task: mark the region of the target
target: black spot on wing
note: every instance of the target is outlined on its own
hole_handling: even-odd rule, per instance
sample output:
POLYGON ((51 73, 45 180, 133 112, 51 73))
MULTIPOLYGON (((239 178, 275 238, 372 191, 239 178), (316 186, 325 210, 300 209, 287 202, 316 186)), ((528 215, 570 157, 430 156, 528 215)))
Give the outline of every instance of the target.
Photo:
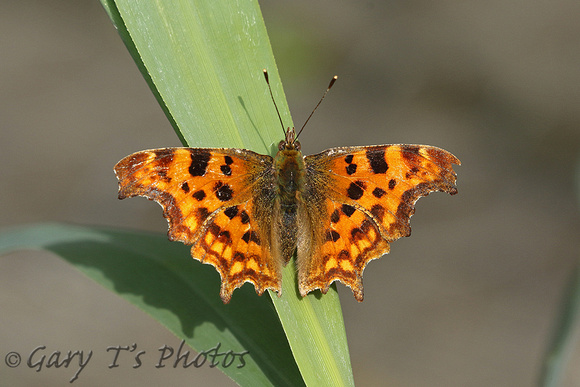
POLYGON ((231 176, 232 172, 232 170, 229 165, 225 164, 227 165, 221 165, 220 168, 221 172, 226 176, 231 176))
POLYGON ((336 223, 338 222, 340 218, 340 214, 338 210, 334 210, 332 214, 331 215, 330 219, 332 223, 336 223))
POLYGON ((372 169, 373 173, 378 174, 384 174, 388 169, 388 165, 385 158, 385 149, 380 149, 372 148, 366 150, 366 156, 372 169))
POLYGON ((349 217, 355 212, 355 208, 349 205, 345 204, 344 203, 341 207, 342 211, 345 215, 349 217))
POLYGON ((340 234, 334 230, 327 230, 326 233, 326 240, 329 241, 336 242, 339 238, 340 240, 340 234))
POLYGON ((196 200, 201 201, 207 196, 203 190, 198 190, 200 191, 197 191, 192 195, 196 200))
POLYGON ((260 240, 256 232, 251 230, 246 232, 245 232, 242 237, 242 240, 247 243, 248 243, 251 241, 259 245, 261 244, 260 240))
POLYGON ((217 198, 221 201, 228 201, 232 199, 233 193, 233 192, 230 186, 220 181, 218 181, 214 186, 214 193, 217 198))
POLYGON ((192 161, 189 168, 189 173, 193 176, 204 176, 206 172, 211 156, 210 152, 197 150, 191 150, 191 159, 192 161))
POLYGON ((353 184, 352 182, 347 190, 347 194, 350 199, 357 200, 361 198, 363 196, 364 192, 363 188, 359 185, 353 182, 353 184))
POLYGON ((233 207, 228 207, 224 212, 224 213, 229 219, 233 219, 238 213, 238 209, 237 206, 231 206, 233 207))
POLYGON ((352 163, 353 159, 353 155, 351 154, 349 155, 347 155, 344 159, 347 164, 348 164, 346 168, 346 173, 349 175, 351 175, 355 173, 357 169, 357 164, 354 164, 352 163))
POLYGON ((378 187, 376 187, 372 192, 373 196, 377 197, 375 198, 380 198, 386 194, 386 191, 378 187))

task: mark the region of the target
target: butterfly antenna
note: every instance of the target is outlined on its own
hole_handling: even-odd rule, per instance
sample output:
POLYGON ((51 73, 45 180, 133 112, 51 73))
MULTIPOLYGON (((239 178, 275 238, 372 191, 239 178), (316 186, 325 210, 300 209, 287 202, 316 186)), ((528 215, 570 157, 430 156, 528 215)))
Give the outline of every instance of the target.
POLYGON ((298 137, 303 130, 310 119, 325 97, 331 88, 334 84, 338 77, 335 75, 331 80, 326 91, 324 93, 320 100, 311 113, 305 122, 296 136, 297 139, 298 137))
POLYGON ((285 128, 279 111, 274 98, 273 95, 269 81, 269 78, 268 73, 266 69, 263 69, 264 76, 267 84, 268 85, 268 89, 276 111, 280 122, 284 133, 286 134, 285 128))

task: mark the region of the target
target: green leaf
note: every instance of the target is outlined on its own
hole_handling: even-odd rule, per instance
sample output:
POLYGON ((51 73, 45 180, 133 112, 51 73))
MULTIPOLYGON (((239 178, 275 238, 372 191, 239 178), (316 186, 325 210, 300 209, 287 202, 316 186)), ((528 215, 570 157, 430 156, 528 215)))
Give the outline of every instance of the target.
POLYGON ((272 145, 281 139, 282 131, 265 83, 262 70, 268 70, 274 95, 286 126, 292 125, 290 116, 258 3, 250 0, 235 2, 178 0, 169 2, 126 0, 102 0, 104 6, 141 71, 183 142, 189 146, 212 147, 245 147, 265 153, 270 151, 272 145))
MULTIPOLYGON (((251 0, 231 2, 208 0, 176 0, 171 2, 126 0, 102 0, 103 4, 137 64, 184 144, 191 146, 218 147, 243 147, 267 154, 282 137, 282 131, 262 74, 262 68, 268 69, 273 92, 285 125, 292 126, 291 119, 258 3, 251 0)), ((288 264, 283 273, 283 297, 272 296, 274 306, 303 379, 307 385, 354 385, 341 310, 335 286, 324 297, 317 291, 302 299, 298 294, 294 264, 288 264)), ((258 297, 238 301, 248 310, 252 310, 258 297)), ((238 297, 239 290, 233 294, 233 301, 238 297)))
POLYGON ((578 264, 570 278, 570 282, 567 290, 562 299, 562 303, 560 317, 551 343, 545 356, 544 364, 540 378, 539 386, 550 387, 561 386, 567 369, 572 369, 571 359, 573 350, 577 345, 578 332, 580 325, 580 267, 578 264))
MULTIPOLYGON (((226 360, 224 355, 214 358, 221 370, 241 385, 254 385, 291 386, 304 384, 293 358, 280 323, 266 298, 257 298, 252 288, 247 286, 237 291, 230 304, 224 305, 216 295, 219 290, 219 276, 212 267, 200 264, 192 264, 188 247, 182 244, 170 242, 165 235, 58 224, 43 224, 6 231, 0 235, 0 254, 23 248, 43 249, 54 253, 106 288, 116 293, 149 314, 192 347, 200 351, 212 349, 221 344, 217 351, 222 354, 230 350, 239 354, 248 351, 245 355, 226 360), (242 364, 240 357, 246 362, 244 368, 236 368, 242 364)), ((168 360, 167 364, 174 362, 177 355, 177 347, 174 356, 168 360)), ((209 365, 212 361, 211 352, 205 362, 209 365)))

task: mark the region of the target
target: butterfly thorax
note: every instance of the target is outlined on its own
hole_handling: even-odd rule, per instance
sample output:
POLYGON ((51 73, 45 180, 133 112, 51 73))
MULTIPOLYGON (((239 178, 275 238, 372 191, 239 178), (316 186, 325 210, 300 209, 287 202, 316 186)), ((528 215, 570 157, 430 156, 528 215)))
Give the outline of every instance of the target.
POLYGON ((302 192, 304 185, 304 179, 305 169, 303 156, 301 151, 294 146, 291 148, 286 147, 278 152, 274 160, 274 166, 276 175, 277 191, 281 206, 284 211, 295 211, 298 192, 302 192))

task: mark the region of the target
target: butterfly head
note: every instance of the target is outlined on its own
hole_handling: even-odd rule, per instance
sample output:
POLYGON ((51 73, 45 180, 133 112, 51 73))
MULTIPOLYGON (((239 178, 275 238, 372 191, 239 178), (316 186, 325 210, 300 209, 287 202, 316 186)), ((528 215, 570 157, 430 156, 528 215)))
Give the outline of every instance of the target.
POLYGON ((296 140, 297 137, 296 132, 294 127, 289 127, 285 132, 285 140, 280 141, 278 145, 278 148, 280 151, 285 150, 300 150, 301 146, 300 142, 296 140))

